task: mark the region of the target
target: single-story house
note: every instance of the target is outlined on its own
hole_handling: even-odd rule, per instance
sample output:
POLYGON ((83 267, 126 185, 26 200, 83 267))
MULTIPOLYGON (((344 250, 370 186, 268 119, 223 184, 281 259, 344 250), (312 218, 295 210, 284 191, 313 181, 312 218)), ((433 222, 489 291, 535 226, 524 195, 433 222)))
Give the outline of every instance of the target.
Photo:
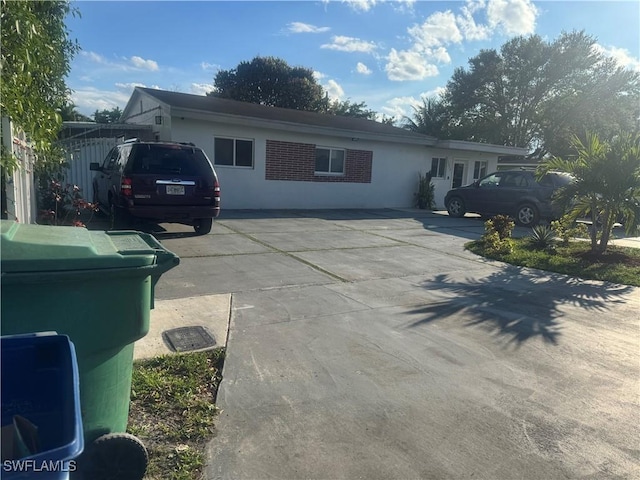
POLYGON ((445 194, 452 187, 467 184, 487 173, 496 170, 499 156, 526 155, 525 149, 460 141, 441 141, 436 138, 370 120, 271 107, 213 97, 136 87, 123 112, 121 121, 131 124, 150 125, 155 139, 194 143, 205 151, 214 165, 221 184, 223 208, 236 209, 252 209, 381 208, 412 207, 418 187, 419 174, 432 173, 437 208, 442 208, 445 194))

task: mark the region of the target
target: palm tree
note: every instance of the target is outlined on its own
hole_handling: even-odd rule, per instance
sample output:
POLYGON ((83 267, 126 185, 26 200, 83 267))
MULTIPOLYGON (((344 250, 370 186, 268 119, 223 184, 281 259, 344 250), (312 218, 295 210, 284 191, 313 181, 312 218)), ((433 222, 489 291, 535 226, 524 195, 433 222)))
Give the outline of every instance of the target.
POLYGON ((640 134, 622 134, 609 141, 601 141, 597 134, 588 133, 584 142, 574 135, 571 145, 576 153, 575 157, 567 159, 555 158, 541 164, 541 172, 553 170, 570 173, 576 180, 559 191, 556 200, 568 207, 568 216, 574 220, 583 217, 590 217, 592 223, 591 234, 591 252, 600 254, 606 251, 614 225, 620 219, 623 223, 627 234, 632 234, 637 231, 640 218, 640 134))
POLYGON ((418 107, 414 107, 414 118, 405 117, 405 128, 415 132, 437 137, 440 139, 446 138, 447 134, 448 115, 446 106, 440 98, 436 97, 430 97, 428 98, 423 98, 423 104, 418 107))

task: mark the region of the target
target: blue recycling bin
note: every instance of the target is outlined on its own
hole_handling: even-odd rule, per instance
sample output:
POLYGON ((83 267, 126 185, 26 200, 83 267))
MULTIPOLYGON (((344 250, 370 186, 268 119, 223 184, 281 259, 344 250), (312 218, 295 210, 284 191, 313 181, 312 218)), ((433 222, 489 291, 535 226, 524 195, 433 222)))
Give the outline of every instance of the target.
POLYGON ((2 472, 0 476, 4 479, 66 480, 75 469, 75 459, 83 452, 84 442, 80 405, 79 378, 75 348, 68 336, 52 333, 0 336, 1 377, 2 472))

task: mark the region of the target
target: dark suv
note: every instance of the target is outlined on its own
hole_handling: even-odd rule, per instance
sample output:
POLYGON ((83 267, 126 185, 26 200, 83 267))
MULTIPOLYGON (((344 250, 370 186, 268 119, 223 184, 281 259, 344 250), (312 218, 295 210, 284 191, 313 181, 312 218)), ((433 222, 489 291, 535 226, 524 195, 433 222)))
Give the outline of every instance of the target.
POLYGON ((449 190, 445 197, 445 204, 450 216, 461 217, 467 212, 490 216, 501 214, 509 215, 515 219, 518 224, 527 227, 536 225, 542 218, 549 219, 557 217, 559 212, 554 211, 551 200, 554 192, 572 181, 572 177, 568 174, 557 172, 550 172, 544 175, 540 180, 536 179, 535 172, 522 170, 500 171, 486 176, 470 185, 456 188, 449 190))
POLYGON ((203 150, 192 144, 168 142, 144 142, 133 139, 117 146, 110 151, 102 165, 95 163, 90 163, 90 169, 97 172, 93 180, 94 201, 115 217, 147 219, 152 221, 178 223, 194 226, 196 233, 205 234, 211 231, 213 219, 220 213, 220 190, 218 180, 213 167, 203 150))

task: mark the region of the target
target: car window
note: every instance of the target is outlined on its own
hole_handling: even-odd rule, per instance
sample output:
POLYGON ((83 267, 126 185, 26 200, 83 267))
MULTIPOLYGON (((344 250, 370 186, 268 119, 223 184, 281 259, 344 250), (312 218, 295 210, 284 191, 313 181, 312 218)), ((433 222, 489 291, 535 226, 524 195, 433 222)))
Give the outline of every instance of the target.
POLYGON ((112 170, 115 168, 117 161, 119 153, 119 149, 115 146, 109 153, 105 160, 103 164, 103 170, 112 170))
POLYGON ((117 158, 117 166, 116 168, 121 172, 126 164, 130 153, 132 148, 131 145, 124 145, 124 146, 120 148, 118 160, 117 158))
POLYGON ((508 173, 504 175, 503 180, 500 182, 500 186, 507 187, 513 187, 520 188, 529 186, 528 180, 525 174, 519 173, 508 173))
POLYGON ((495 173, 490 175, 479 181, 479 186, 483 188, 491 188, 496 187, 500 185, 502 180, 503 174, 499 173, 495 173))
POLYGON ((130 161, 130 173, 139 174, 170 175, 170 174, 194 176, 211 176, 212 168, 204 153, 200 149, 175 145, 136 145, 132 153, 132 161, 130 161))

